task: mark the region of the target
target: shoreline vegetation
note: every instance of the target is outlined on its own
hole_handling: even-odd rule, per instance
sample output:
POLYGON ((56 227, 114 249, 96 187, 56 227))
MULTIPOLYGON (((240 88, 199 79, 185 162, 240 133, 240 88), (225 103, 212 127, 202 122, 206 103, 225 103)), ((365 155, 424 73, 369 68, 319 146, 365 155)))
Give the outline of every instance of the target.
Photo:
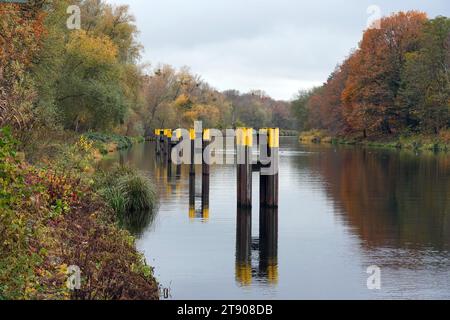
POLYGON ((450 21, 448 17, 440 16, 430 19, 425 13, 417 11, 409 11, 396 13, 381 19, 378 23, 379 27, 368 28, 364 33, 361 42, 334 71, 323 85, 308 91, 302 91, 292 103, 293 112, 301 125, 300 140, 308 142, 323 142, 418 150, 449 151, 450 144, 450 21))
POLYGON ((147 265, 143 256, 136 250, 134 237, 122 227, 124 217, 133 218, 133 214, 141 209, 151 210, 155 201, 151 182, 141 174, 130 169, 121 168, 126 174, 109 176, 107 183, 102 175, 94 170, 96 148, 82 135, 74 145, 59 146, 64 149, 50 164, 35 166, 29 164, 18 156, 16 149, 18 143, 12 136, 10 130, 3 128, 0 132, 0 237, 0 299, 159 299, 158 284, 153 275, 153 269, 147 265), (106 183, 110 184, 117 183, 121 188, 119 196, 127 196, 126 206, 119 212, 102 190, 106 183), (81 285, 79 290, 68 290, 67 285, 69 266, 78 266, 81 271, 81 285))
POLYGON ((368 147, 385 148, 404 150, 423 151, 444 152, 446 153, 450 151, 450 133, 444 132, 440 136, 426 135, 416 135, 393 137, 382 137, 369 139, 361 137, 354 137, 354 138, 334 136, 330 135, 325 131, 321 130, 311 130, 309 131, 301 132, 299 136, 299 142, 306 144, 321 144, 344 145, 351 145, 368 147))

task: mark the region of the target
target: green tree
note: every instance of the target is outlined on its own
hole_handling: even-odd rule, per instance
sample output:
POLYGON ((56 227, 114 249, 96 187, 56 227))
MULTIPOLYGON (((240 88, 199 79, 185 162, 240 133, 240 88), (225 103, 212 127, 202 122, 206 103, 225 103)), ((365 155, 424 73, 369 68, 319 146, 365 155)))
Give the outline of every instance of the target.
POLYGON ((402 83, 400 92, 397 103, 403 109, 404 116, 409 126, 415 129, 436 133, 449 126, 450 97, 450 19, 443 17, 438 17, 427 22, 424 28, 420 41, 421 47, 418 51, 406 55, 406 65, 402 77, 402 83))

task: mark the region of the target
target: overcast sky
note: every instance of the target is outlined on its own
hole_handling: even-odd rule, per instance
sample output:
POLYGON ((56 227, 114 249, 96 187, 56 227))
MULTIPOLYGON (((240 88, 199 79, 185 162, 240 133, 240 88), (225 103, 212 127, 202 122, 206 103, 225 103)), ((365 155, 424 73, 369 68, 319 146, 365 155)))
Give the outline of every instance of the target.
POLYGON ((140 33, 140 40, 145 48, 142 60, 154 66, 159 63, 170 64, 176 67, 189 66, 193 72, 201 75, 203 79, 219 90, 234 89, 244 92, 254 89, 260 89, 277 99, 291 99, 299 90, 319 85, 325 81, 338 62, 341 62, 358 43, 369 19, 377 13, 368 13, 368 8, 372 5, 378 5, 383 16, 401 10, 415 9, 425 11, 432 17, 439 15, 450 16, 450 0, 316 0, 310 1, 288 0, 106 0, 107 2, 117 4, 128 4, 136 18, 140 33))

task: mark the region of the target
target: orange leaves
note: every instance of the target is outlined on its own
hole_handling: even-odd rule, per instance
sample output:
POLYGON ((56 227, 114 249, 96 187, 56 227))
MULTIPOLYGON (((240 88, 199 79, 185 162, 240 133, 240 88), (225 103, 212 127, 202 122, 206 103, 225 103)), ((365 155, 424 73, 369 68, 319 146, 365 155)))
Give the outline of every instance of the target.
POLYGON ((40 10, 36 9, 33 15, 31 17, 29 11, 23 11, 16 5, 11 5, 4 4, 0 6, 0 14, 2 17, 0 24, 0 65, 3 66, 9 62, 15 60, 27 66, 31 61, 32 56, 36 53, 40 45, 40 41, 44 32, 43 21, 45 17, 44 13, 40 10))
POLYGON ((405 60, 405 54, 417 49, 419 37, 424 24, 427 20, 426 15, 420 12, 411 11, 406 13, 401 12, 392 16, 383 18, 380 23, 381 29, 372 28, 366 31, 358 49, 348 60, 350 71, 346 86, 342 94, 342 98, 346 119, 352 129, 357 131, 364 130, 386 134, 391 133, 394 128, 398 126, 399 114, 395 107, 395 101, 400 85, 401 73, 405 60))
POLYGON ((380 20, 380 28, 371 28, 365 31, 358 49, 350 55, 340 68, 335 71, 324 86, 315 92, 308 101, 310 127, 321 129, 326 129, 334 133, 346 133, 361 134, 365 137, 370 134, 383 135, 397 132, 406 125, 405 107, 399 103, 402 81, 402 74, 409 56, 421 49, 420 41, 427 19, 426 13, 414 11, 408 12, 401 12, 380 20))

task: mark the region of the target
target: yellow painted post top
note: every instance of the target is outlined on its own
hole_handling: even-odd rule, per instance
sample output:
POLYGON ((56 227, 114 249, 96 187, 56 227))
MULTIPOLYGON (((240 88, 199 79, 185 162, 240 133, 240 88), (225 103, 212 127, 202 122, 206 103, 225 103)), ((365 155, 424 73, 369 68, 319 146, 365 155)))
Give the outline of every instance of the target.
POLYGON ((163 135, 164 134, 164 130, 162 129, 155 129, 155 131, 154 131, 156 136, 163 135))
POLYGON ((236 132, 236 140, 237 145, 245 146, 249 146, 249 147, 253 146, 253 128, 238 128, 236 132))
POLYGON ((189 130, 190 136, 190 140, 195 140, 196 134, 195 129, 191 129, 189 130))
POLYGON ((270 148, 279 148, 279 128, 272 128, 268 129, 268 144, 270 148))
POLYGON ((212 140, 211 139, 211 134, 210 129, 204 129, 203 132, 203 140, 208 141, 212 140))
POLYGON ((164 129, 164 136, 168 137, 169 138, 173 137, 172 136, 172 129, 164 129))

